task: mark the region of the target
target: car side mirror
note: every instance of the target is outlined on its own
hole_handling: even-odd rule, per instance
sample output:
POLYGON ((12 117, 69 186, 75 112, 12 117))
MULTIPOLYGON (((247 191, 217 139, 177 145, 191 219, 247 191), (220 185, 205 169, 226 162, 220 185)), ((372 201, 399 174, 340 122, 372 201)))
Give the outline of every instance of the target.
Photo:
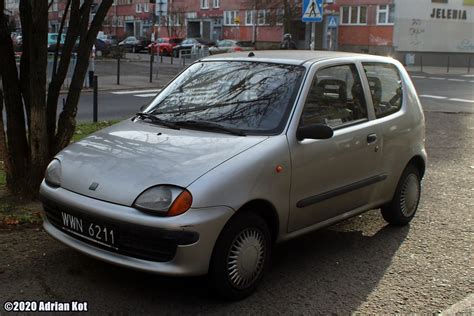
POLYGON ((324 124, 313 124, 315 125, 311 125, 298 128, 296 136, 298 140, 309 139, 328 139, 332 137, 334 133, 333 129, 329 126, 324 124))

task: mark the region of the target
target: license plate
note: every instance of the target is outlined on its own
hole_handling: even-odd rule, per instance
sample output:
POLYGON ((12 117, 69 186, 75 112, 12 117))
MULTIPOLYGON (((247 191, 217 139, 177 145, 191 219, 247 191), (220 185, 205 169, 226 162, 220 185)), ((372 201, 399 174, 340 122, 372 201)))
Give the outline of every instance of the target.
POLYGON ((117 230, 107 225, 100 223, 93 222, 85 219, 65 212, 61 212, 61 216, 62 224, 63 229, 71 233, 79 236, 93 242, 112 248, 117 249, 117 240, 118 234, 117 230))

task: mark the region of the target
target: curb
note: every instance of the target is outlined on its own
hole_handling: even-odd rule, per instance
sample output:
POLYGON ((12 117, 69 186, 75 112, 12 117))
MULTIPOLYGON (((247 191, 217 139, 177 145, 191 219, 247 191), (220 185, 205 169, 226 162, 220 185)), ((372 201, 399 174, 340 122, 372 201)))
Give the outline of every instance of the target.
POLYGON ((454 304, 447 309, 440 313, 441 316, 456 315, 474 315, 474 293, 472 293, 462 300, 454 304))

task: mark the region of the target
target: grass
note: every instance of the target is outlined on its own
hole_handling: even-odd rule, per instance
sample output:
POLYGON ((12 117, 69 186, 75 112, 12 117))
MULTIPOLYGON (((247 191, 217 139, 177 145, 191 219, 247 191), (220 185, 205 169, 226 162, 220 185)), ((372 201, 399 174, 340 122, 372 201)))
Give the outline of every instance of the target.
POLYGON ((6 182, 6 176, 4 171, 2 167, 0 167, 0 187, 1 187, 5 186, 6 182))
POLYGON ((76 142, 89 135, 99 130, 112 125, 118 122, 118 120, 111 120, 109 121, 103 121, 95 123, 81 123, 76 126, 76 129, 74 134, 72 138, 72 142, 76 142))
MULTIPOLYGON (((0 161, 0 229, 5 228, 16 227, 20 225, 32 225, 36 226, 42 223, 40 210, 41 211, 42 207, 39 201, 34 201, 22 199, 21 197, 9 194, 6 188, 6 178, 2 161, 0 161)), ((119 122, 116 120, 112 120, 110 121, 103 121, 95 123, 82 123, 77 125, 76 129, 71 142, 76 142, 85 137, 99 130, 119 122)))

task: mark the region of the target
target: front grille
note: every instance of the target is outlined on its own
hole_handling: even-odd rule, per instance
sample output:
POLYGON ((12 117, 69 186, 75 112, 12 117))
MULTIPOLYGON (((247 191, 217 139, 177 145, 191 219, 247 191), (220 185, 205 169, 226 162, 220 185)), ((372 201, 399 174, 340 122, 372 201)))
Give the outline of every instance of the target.
POLYGON ((69 207, 65 208, 51 201, 47 201, 43 198, 43 205, 46 217, 51 224, 63 232, 77 239, 94 246, 109 251, 140 259, 161 262, 171 261, 175 256, 178 245, 195 243, 198 239, 198 234, 194 232, 175 231, 171 231, 122 222, 99 216, 93 216, 87 215, 79 210, 73 210, 69 207), (119 235, 117 239, 116 249, 105 246, 63 229, 61 217, 61 210, 72 215, 94 223, 106 225, 118 231, 119 235))

